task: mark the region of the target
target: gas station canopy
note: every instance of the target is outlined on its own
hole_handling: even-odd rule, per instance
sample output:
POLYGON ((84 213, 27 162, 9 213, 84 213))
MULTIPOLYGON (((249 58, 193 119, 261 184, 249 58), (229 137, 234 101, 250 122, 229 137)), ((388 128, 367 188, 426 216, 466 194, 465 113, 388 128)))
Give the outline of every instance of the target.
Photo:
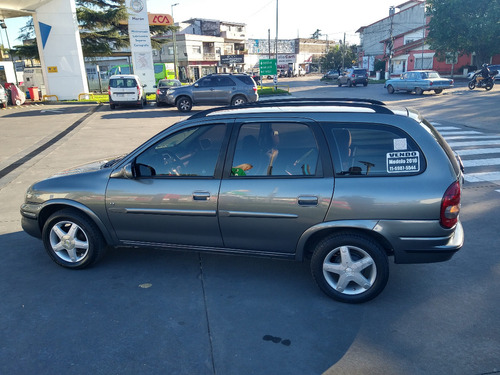
POLYGON ((51 1, 49 0, 2 0, 0 3, 0 19, 4 19, 17 17, 28 16, 35 12, 37 8, 51 1))

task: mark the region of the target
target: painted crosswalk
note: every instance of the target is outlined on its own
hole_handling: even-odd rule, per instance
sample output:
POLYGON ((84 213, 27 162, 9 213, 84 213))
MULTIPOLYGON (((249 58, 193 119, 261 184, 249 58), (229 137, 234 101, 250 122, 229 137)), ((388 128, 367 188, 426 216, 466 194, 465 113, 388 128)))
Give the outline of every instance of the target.
POLYGON ((457 126, 442 125, 438 122, 431 122, 434 127, 440 132, 455 152, 460 155, 465 169, 465 181, 469 183, 491 183, 500 185, 500 134, 488 134, 475 130, 465 130, 457 126))

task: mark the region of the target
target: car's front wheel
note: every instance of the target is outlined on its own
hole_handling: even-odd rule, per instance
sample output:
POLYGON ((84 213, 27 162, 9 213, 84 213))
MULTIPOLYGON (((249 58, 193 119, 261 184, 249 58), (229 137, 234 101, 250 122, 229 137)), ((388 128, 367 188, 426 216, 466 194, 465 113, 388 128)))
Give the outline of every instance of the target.
POLYGON ((317 245, 311 260, 311 272, 316 282, 322 291, 329 296, 341 302, 352 303, 361 303, 373 299, 382 292, 388 282, 389 271, 388 258, 383 248, 375 241, 362 235, 354 233, 339 233, 328 236, 317 245))
POLYGON ((243 96, 240 95, 236 96, 232 99, 231 104, 233 106, 237 106, 243 104, 247 102, 247 99, 243 96))
POLYGON ((188 97, 182 97, 177 100, 177 107, 179 111, 183 112, 187 112, 191 111, 192 107, 192 102, 190 98, 188 97))
POLYGON ((393 94, 395 91, 394 87, 392 85, 388 85, 387 88, 387 90, 389 94, 393 94))
POLYGON ((95 224, 85 216, 77 211, 72 209, 64 209, 53 214, 49 217, 44 226, 42 232, 42 237, 45 248, 50 257, 58 264, 66 268, 79 269, 84 268, 94 263, 101 258, 106 249, 106 244, 101 233, 95 224))

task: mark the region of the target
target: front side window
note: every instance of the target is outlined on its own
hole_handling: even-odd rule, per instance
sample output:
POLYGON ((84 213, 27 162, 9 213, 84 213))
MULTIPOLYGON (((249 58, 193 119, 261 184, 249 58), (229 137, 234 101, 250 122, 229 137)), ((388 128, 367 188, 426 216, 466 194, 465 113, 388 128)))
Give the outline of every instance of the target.
POLYGON ((195 176, 206 177, 210 177, 214 176, 216 166, 226 129, 225 125, 217 124, 194 127, 180 131, 168 136, 143 152, 136 159, 134 165, 134 170, 137 177, 149 178, 154 177, 191 177, 195 176))
POLYGON ((317 176, 321 174, 321 165, 319 157, 319 151, 315 137, 308 125, 297 123, 253 123, 242 125, 239 132, 230 175, 239 177, 244 176, 317 176))
POLYGON ((327 133, 334 163, 336 176, 384 176, 411 175, 420 173, 424 171, 426 164, 424 156, 417 144, 408 134, 397 128, 378 124, 375 126, 357 124, 353 125, 327 125, 327 133))

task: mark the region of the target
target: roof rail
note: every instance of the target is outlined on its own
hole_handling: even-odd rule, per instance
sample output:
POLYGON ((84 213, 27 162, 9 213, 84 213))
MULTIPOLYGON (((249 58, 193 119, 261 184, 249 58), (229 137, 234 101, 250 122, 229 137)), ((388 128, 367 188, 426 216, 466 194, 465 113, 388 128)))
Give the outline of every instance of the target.
POLYGON ((394 114, 391 110, 386 107, 385 103, 376 100, 356 98, 292 98, 288 99, 274 99, 254 102, 242 104, 238 106, 227 106, 214 108, 199 112, 191 116, 190 119, 202 118, 212 113, 225 110, 230 110, 251 108, 282 107, 318 106, 326 106, 366 108, 372 109, 375 113, 386 114, 394 114))

